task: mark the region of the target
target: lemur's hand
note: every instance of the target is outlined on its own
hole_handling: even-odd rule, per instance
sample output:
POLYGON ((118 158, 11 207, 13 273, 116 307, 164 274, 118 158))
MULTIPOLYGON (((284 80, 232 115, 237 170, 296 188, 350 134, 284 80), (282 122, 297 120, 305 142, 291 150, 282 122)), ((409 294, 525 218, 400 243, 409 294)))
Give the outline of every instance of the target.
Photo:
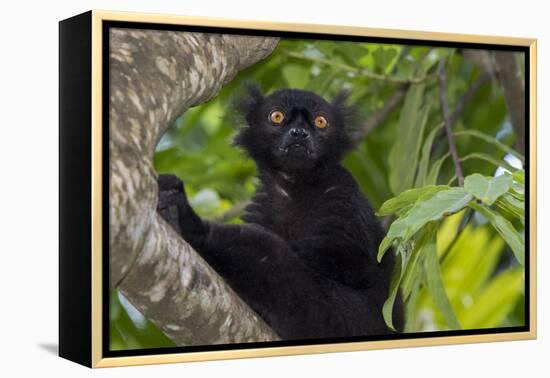
POLYGON ((159 197, 157 210, 163 219, 167 222, 190 244, 195 248, 200 248, 206 235, 206 228, 203 222, 190 206, 186 195, 183 183, 178 177, 172 174, 163 174, 158 176, 159 197))

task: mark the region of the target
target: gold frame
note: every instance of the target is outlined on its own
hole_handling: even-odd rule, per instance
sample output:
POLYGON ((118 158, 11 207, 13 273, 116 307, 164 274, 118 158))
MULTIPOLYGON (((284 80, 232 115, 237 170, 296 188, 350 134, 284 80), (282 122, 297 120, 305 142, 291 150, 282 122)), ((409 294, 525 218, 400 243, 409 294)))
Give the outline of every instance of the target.
POLYGON ((537 43, 536 39, 417 31, 313 24, 302 24, 223 19, 215 18, 104 11, 94 10, 92 16, 92 254, 91 262, 92 276, 92 367, 108 367, 149 364, 214 360, 336 352, 472 343, 537 339, 536 315, 536 185, 537 181, 536 174, 536 59, 537 43), (530 102, 529 106, 530 134, 530 236, 530 270, 530 331, 492 334, 451 336, 395 340, 359 342, 351 342, 332 344, 198 352, 177 353, 123 357, 102 358, 102 194, 102 21, 121 21, 198 26, 206 26, 262 30, 300 32, 423 40, 510 45, 528 47, 530 56, 530 102))

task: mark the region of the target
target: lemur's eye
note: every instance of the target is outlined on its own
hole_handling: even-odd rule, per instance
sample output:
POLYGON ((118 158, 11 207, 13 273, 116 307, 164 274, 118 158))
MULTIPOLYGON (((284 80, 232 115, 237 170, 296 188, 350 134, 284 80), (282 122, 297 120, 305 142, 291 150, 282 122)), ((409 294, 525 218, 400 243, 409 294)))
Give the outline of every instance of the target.
POLYGON ((272 113, 271 111, 269 118, 272 123, 276 125, 280 125, 283 121, 285 117, 283 113, 280 111, 273 111, 272 113))
POLYGON ((314 123, 317 128, 323 129, 327 127, 328 126, 328 122, 326 118, 322 116, 318 116, 314 118, 314 123))

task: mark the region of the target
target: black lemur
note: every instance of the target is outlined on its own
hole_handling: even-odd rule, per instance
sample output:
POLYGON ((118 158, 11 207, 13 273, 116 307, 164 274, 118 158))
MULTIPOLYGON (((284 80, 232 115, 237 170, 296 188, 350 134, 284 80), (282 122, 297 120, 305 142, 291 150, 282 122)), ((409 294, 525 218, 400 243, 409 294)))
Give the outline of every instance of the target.
MULTIPOLYGON (((353 146, 350 130, 346 121, 349 108, 345 104, 345 96, 338 96, 330 103, 312 92, 293 89, 281 89, 266 97, 255 87, 240 106, 246 123, 235 139, 235 144, 244 148, 257 165, 261 183, 243 219, 247 223, 238 225, 218 224, 201 219, 190 207, 181 181, 175 175, 160 175, 159 180, 159 211, 178 231, 226 281, 246 303, 262 317, 283 340, 381 335, 391 333, 383 320, 382 307, 388 295, 394 256, 388 252, 380 264, 376 259, 378 247, 384 235, 384 231, 353 177, 340 163, 341 157, 353 146)), ((401 330, 403 323, 402 303, 398 299, 394 309, 394 324, 401 330)))

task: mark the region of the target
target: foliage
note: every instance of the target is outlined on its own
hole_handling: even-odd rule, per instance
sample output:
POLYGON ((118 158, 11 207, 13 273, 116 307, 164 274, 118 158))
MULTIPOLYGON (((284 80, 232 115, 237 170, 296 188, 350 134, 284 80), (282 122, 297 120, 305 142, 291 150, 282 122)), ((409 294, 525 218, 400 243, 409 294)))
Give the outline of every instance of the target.
MULTIPOLYGON (((384 316, 388 325, 392 326, 391 310, 397 289, 401 286, 405 300, 409 300, 411 293, 416 289, 413 285, 421 285, 423 280, 432 298, 434 305, 444 318, 446 326, 451 329, 462 329, 447 295, 449 288, 444 283, 438 257, 436 243, 437 237, 436 230, 442 229, 440 224, 444 218, 469 208, 474 210, 488 221, 507 244, 513 253, 519 265, 524 265, 525 244, 522 237, 512 224, 497 208, 490 208, 496 201, 512 192, 513 176, 505 172, 502 176, 487 178, 478 174, 473 174, 466 177, 464 187, 429 186, 404 192, 382 207, 387 214, 389 207, 395 213, 397 218, 391 225, 385 238, 379 248, 379 260, 391 246, 395 246, 401 265, 397 267, 391 289, 390 298, 386 301, 384 316), (418 194, 423 195, 411 195, 411 192, 418 194)), ((503 281, 500 285, 503 293, 508 293, 507 300, 502 305, 509 309, 519 298, 523 285, 522 280, 523 268, 514 266, 507 275, 495 277, 495 282, 503 281)), ((479 260, 484 251, 473 245, 468 249, 460 252, 464 257, 476 250, 475 258, 479 260)), ((462 273, 467 276, 466 265, 462 264, 452 268, 466 270, 462 273)), ((480 320, 479 324, 473 324, 477 328, 490 326, 480 320)), ((475 313, 482 311, 473 306, 468 312, 475 313)), ((480 287, 472 287, 471 291, 479 291, 480 287)), ((412 306, 416 305, 415 300, 407 302, 412 306)), ((476 227, 468 222, 465 227, 476 227)), ((495 312, 500 309, 492 308, 488 311, 495 312)), ((470 265, 471 269, 477 269, 477 265, 470 265)), ((408 321, 414 321, 413 317, 408 321)))
MULTIPOLYGON (((215 99, 189 110, 179 118, 159 143, 155 157, 155 167, 159 173, 174 173, 184 180, 193 206, 201 216, 219 217, 240 206, 253 195, 257 183, 255 165, 240 150, 231 145, 232 138, 242 121, 233 111, 235 98, 242 95, 245 82, 257 82, 266 93, 285 86, 313 90, 331 100, 340 90, 348 90, 360 113, 357 130, 364 128, 370 116, 380 110, 399 89, 407 91, 402 102, 362 139, 344 161, 375 209, 389 228, 378 254, 396 253, 397 261, 388 300, 384 309, 385 320, 391 325, 391 305, 400 291, 405 300, 407 315, 406 332, 449 329, 465 329, 522 325, 524 321, 524 227, 525 222, 523 157, 512 147, 515 139, 501 89, 497 82, 487 81, 465 104, 451 129, 465 177, 465 186, 457 186, 457 177, 443 125, 437 70, 438 63, 444 58, 447 77, 446 98, 452 111, 459 105, 463 95, 481 75, 479 68, 455 49, 434 47, 320 40, 284 39, 270 57, 240 73, 215 99)), ((145 336, 143 328, 131 327, 130 318, 124 316, 125 307, 116 300, 110 305, 119 316, 111 318, 112 348, 158 347, 167 344, 163 335, 145 336)), ((239 222, 239 211, 225 218, 232 222, 239 222)))

